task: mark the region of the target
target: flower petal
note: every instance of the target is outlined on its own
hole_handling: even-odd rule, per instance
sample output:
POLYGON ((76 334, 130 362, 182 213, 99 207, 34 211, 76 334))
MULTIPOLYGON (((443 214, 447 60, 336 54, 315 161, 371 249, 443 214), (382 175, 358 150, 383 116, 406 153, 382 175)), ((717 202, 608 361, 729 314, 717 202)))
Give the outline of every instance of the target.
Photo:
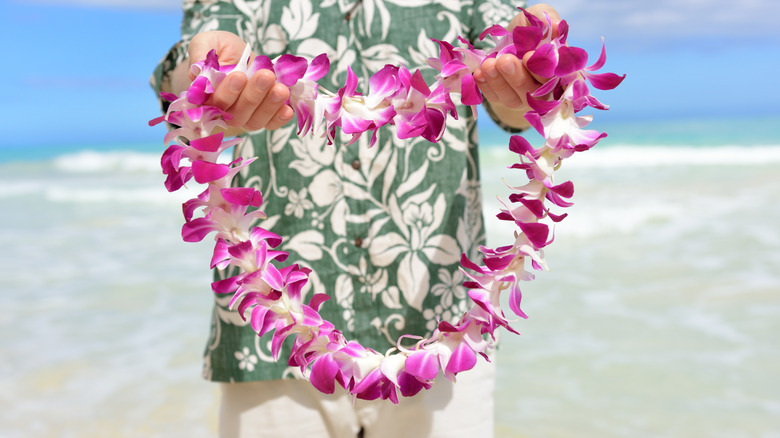
POLYGON ((201 160, 193 162, 192 167, 194 178, 198 183, 207 183, 221 178, 228 174, 230 170, 229 165, 209 162, 201 160))
POLYGON ((587 63, 588 56, 586 51, 580 48, 564 46, 558 49, 558 63, 555 69, 554 76, 565 76, 574 72, 584 69, 587 63))
POLYGON ((288 54, 284 54, 278 59, 274 65, 274 71, 277 77, 277 81, 289 87, 293 86, 299 80, 307 73, 308 64, 305 58, 300 57, 288 54))
POLYGON ((466 371, 472 369, 476 365, 477 359, 475 351, 468 346, 465 342, 460 342, 453 351, 447 364, 446 369, 447 373, 457 373, 462 371, 466 371))
POLYGON ((554 76, 555 71, 558 61, 557 52, 552 44, 544 44, 536 49, 527 62, 527 66, 528 70, 537 75, 546 78, 554 76))
POLYGON ((439 363, 437 355, 432 351, 424 350, 420 350, 408 356, 405 362, 405 368, 408 373, 420 379, 431 381, 438 375, 439 369, 439 363))
POLYGON ((311 368, 311 373, 309 379, 313 386, 323 393, 328 394, 333 394, 335 391, 335 378, 339 370, 338 364, 334 360, 331 354, 324 354, 315 360, 311 368))

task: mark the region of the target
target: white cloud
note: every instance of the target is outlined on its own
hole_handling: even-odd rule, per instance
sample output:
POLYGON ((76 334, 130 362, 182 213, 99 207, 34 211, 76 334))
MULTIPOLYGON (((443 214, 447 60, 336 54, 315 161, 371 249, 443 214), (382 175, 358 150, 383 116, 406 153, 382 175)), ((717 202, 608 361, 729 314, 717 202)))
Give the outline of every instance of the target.
POLYGON ((544 0, 555 8, 572 26, 572 31, 581 36, 589 37, 605 35, 610 39, 618 38, 645 41, 655 41, 659 44, 667 44, 671 40, 683 37, 722 38, 748 42, 752 39, 769 38, 780 39, 780 27, 775 23, 780 15, 780 2, 773 0, 744 0, 738 1, 708 0, 544 0))

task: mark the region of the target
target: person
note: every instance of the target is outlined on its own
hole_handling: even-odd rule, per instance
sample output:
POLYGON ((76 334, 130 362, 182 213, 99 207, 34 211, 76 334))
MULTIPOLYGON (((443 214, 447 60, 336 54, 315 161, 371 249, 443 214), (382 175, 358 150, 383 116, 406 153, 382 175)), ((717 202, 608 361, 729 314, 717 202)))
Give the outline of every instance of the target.
MULTIPOLYGON (((232 114, 227 134, 244 136, 234 155, 259 158, 237 176, 237 184, 259 188, 264 195, 263 210, 268 217, 260 225, 281 235, 290 261, 313 269, 305 293, 325 292, 333 297, 319 310, 349 338, 382 353, 393 347, 401 334, 428 336, 440 320, 455 320, 470 306, 459 265, 462 252, 473 258, 484 241, 475 114, 460 105, 458 120, 450 120, 443 139, 435 144, 421 138, 398 139, 391 126, 381 128, 377 144, 368 148, 368 135, 351 144, 349 135, 337 135, 332 146, 319 136, 297 137, 293 110, 285 104, 290 91, 267 69, 247 77, 242 72, 227 75, 208 102, 232 114)), ((404 64, 412 71, 419 68, 430 85, 436 72, 425 66, 427 58, 438 56, 438 46, 431 38, 455 43, 459 35, 480 47, 479 33, 490 25, 521 26, 528 22, 512 0, 436 1, 336 0, 234 1, 185 0, 182 36, 157 66, 151 80, 155 90, 180 94, 193 80, 188 68, 215 48, 222 64, 236 64, 247 42, 255 53, 274 58, 286 53, 312 58, 325 52, 331 61, 330 72, 319 84, 333 92, 342 86, 349 66, 367 88, 368 77, 387 64, 404 64)), ((398 402, 353 400, 346 394, 321 395, 286 363, 285 349, 278 363, 272 360, 268 338, 259 338, 237 312, 226 307, 230 297, 217 296, 204 361, 204 378, 221 383, 220 436, 288 436, 373 437, 396 436, 426 437, 493 436, 494 365, 482 360, 476 369, 459 375, 457 385, 438 380, 432 389, 398 402)), ((503 129, 514 133, 527 127, 525 96, 545 80, 531 75, 520 58, 507 54, 487 61, 474 73, 488 113, 503 129)), ((541 4, 527 10, 540 18, 549 13, 555 28, 560 19, 554 8, 541 4)), ((217 280, 235 274, 216 271, 217 280)))

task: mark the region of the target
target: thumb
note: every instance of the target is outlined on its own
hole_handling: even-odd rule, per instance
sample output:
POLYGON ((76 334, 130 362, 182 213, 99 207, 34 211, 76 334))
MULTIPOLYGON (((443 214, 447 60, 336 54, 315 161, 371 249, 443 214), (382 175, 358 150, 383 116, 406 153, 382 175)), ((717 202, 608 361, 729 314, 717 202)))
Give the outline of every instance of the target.
MULTIPOLYGON (((196 34, 192 39, 188 47, 189 65, 203 61, 211 50, 215 50, 221 64, 237 64, 247 44, 239 36, 233 33, 225 31, 207 31, 196 34)), ((190 80, 194 79, 194 76, 190 70, 190 80)))
MULTIPOLYGON (((526 12, 544 21, 547 21, 545 15, 549 16, 551 20, 553 33, 552 38, 558 37, 558 24, 561 20, 561 19, 557 11, 550 5, 539 3, 525 9, 526 12)), ((506 28, 511 31, 516 27, 521 26, 527 26, 530 24, 525 14, 521 13, 514 17, 514 18, 506 28)))

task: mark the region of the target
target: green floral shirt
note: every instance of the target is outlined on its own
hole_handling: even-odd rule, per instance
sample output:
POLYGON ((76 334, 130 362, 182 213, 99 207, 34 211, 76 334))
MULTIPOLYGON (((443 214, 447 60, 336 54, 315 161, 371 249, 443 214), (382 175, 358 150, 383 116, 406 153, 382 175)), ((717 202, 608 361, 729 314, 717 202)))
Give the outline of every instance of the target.
MULTIPOLYGON (((304 293, 326 292, 333 298, 321 306, 321 314, 348 337, 382 353, 393 347, 401 334, 428 336, 440 320, 456 320, 469 306, 458 262, 462 252, 474 257, 478 246, 484 242, 475 117, 468 108, 459 108, 460 119, 450 120, 443 140, 435 145, 421 138, 398 140, 390 127, 381 131, 378 143, 369 149, 367 136, 348 146, 349 137, 338 135, 333 145, 318 137, 297 138, 295 122, 275 131, 260 131, 247 136, 236 149, 237 156, 260 158, 239 174, 237 183, 262 190, 267 219, 260 225, 284 237, 283 250, 290 252, 288 263, 297 263, 314 269, 304 293)), ((220 29, 235 32, 253 46, 253 50, 273 58, 285 53, 312 58, 326 52, 331 60, 331 70, 320 84, 334 92, 343 85, 348 66, 360 77, 364 88, 369 76, 387 64, 404 64, 413 70, 419 67, 430 85, 435 72, 425 64, 429 57, 438 57, 438 46, 431 38, 453 42, 460 34, 479 47, 478 34, 491 24, 506 24, 517 12, 518 3, 507 0, 368 0, 204 1, 185 0, 181 39, 158 66, 151 80, 156 89, 162 77, 186 56, 186 42, 197 32, 220 29)), ((298 376, 298 370, 287 366, 290 339, 277 364, 270 354, 270 336, 259 338, 234 310, 228 309, 229 296, 216 296, 210 336, 205 352, 204 377, 216 381, 252 381, 298 376)), ((215 272, 218 279, 233 273, 215 272)))

